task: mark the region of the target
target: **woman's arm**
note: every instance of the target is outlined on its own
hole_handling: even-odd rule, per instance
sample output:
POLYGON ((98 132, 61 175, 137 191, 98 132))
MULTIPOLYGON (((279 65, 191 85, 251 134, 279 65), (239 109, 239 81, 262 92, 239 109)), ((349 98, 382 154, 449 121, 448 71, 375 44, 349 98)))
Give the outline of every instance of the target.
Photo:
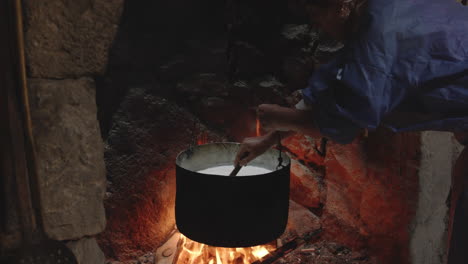
POLYGON ((264 104, 258 107, 257 114, 259 118, 261 125, 262 129, 268 131, 291 131, 298 132, 309 135, 313 137, 321 137, 319 130, 315 125, 314 121, 314 112, 312 108, 305 110, 296 109, 294 108, 282 107, 278 105, 264 104))
POLYGON ((275 105, 263 104, 258 107, 257 114, 260 121, 262 130, 268 131, 266 134, 258 137, 251 137, 244 139, 238 152, 234 163, 244 166, 251 161, 274 145, 278 143, 280 138, 283 139, 293 135, 297 132, 309 135, 313 137, 321 137, 319 131, 314 124, 313 119, 313 109, 302 110, 275 105))

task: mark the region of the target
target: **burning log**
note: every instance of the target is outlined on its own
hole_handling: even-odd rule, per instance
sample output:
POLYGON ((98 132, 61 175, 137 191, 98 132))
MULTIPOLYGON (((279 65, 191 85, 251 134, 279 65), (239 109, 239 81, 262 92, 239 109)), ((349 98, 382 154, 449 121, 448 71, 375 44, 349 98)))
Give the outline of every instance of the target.
POLYGON ((277 260, 286 256, 290 253, 306 243, 314 242, 315 240, 319 238, 322 232, 322 228, 308 233, 302 237, 298 237, 288 242, 274 251, 270 253, 264 257, 260 260, 254 262, 251 264, 271 264, 277 260))
POLYGON ((260 259, 274 249, 275 245, 272 243, 264 245, 247 248, 228 248, 214 247, 193 241, 182 235, 181 234, 177 247, 177 252, 172 264, 222 264, 226 263, 233 264, 247 264, 260 259))

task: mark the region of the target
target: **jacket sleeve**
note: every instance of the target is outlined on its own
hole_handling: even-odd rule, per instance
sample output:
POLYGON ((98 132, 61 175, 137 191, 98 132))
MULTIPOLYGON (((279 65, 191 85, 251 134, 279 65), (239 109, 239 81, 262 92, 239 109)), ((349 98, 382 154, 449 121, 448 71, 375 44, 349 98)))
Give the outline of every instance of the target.
POLYGON ((338 58, 328 64, 322 66, 311 78, 307 87, 302 92, 307 103, 313 105, 316 110, 314 117, 314 122, 319 129, 321 134, 339 143, 344 144, 350 143, 357 135, 362 128, 375 129, 379 124, 383 116, 391 110, 404 96, 402 90, 393 91, 391 87, 398 87, 394 80, 379 68, 354 62, 342 63, 338 58))

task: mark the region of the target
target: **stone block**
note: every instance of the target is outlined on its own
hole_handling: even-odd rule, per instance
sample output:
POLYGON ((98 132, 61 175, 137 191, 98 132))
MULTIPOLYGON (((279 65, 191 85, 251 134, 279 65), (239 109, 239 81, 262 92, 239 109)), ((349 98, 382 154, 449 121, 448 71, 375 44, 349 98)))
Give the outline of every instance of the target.
POLYGON ((306 208, 295 202, 290 199, 289 208, 289 214, 288 223, 285 231, 280 238, 283 243, 289 242, 297 237, 301 237, 308 233, 321 228, 321 224, 320 219, 306 208))
POLYGON ((321 178, 324 177, 317 172, 310 171, 311 170, 297 161, 292 159, 291 171, 290 190, 290 195, 291 199, 300 204, 306 207, 311 208, 315 208, 319 207, 324 201, 324 187, 321 178))
POLYGON ((30 79, 29 92, 33 129, 37 158, 37 166, 42 198, 42 211, 46 233, 53 239, 62 240, 78 239, 84 236, 94 235, 102 231, 105 225, 105 216, 103 204, 103 199, 106 187, 103 143, 100 137, 99 126, 96 118, 95 89, 94 81, 87 78, 83 78, 75 80, 52 80, 30 79))
POLYGON ((82 239, 75 241, 68 242, 66 245, 74 254, 77 260, 78 264, 105 264, 105 257, 98 245, 95 238, 82 238, 82 239))
POLYGON ((81 1, 67 0, 50 0, 48 1, 25 1, 25 46, 28 65, 28 71, 29 77, 50 78, 70 78, 86 75, 102 74, 106 69, 108 58, 108 51, 114 39, 123 7, 123 0, 85 0, 81 1))

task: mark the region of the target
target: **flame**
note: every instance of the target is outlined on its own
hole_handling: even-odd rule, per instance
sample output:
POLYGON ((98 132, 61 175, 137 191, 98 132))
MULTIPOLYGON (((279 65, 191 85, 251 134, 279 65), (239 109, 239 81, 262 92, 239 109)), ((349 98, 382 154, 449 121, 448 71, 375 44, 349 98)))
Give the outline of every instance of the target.
POLYGON ((202 145, 207 143, 208 141, 208 136, 207 132, 204 132, 200 134, 199 135, 197 139, 197 145, 202 145))
POLYGON ((181 249, 177 259, 177 264, 249 264, 258 260, 260 260, 270 252, 276 248, 273 245, 269 244, 261 246, 257 246, 248 248, 223 248, 213 247, 193 241, 181 234, 180 236, 181 242, 181 249))
POLYGON ((261 135, 260 130, 260 121, 258 117, 256 119, 256 135, 257 137, 261 135))
POLYGON ((269 254, 269 252, 265 247, 257 246, 259 247, 255 247, 252 249, 252 253, 256 258, 261 259, 265 256, 269 254))

